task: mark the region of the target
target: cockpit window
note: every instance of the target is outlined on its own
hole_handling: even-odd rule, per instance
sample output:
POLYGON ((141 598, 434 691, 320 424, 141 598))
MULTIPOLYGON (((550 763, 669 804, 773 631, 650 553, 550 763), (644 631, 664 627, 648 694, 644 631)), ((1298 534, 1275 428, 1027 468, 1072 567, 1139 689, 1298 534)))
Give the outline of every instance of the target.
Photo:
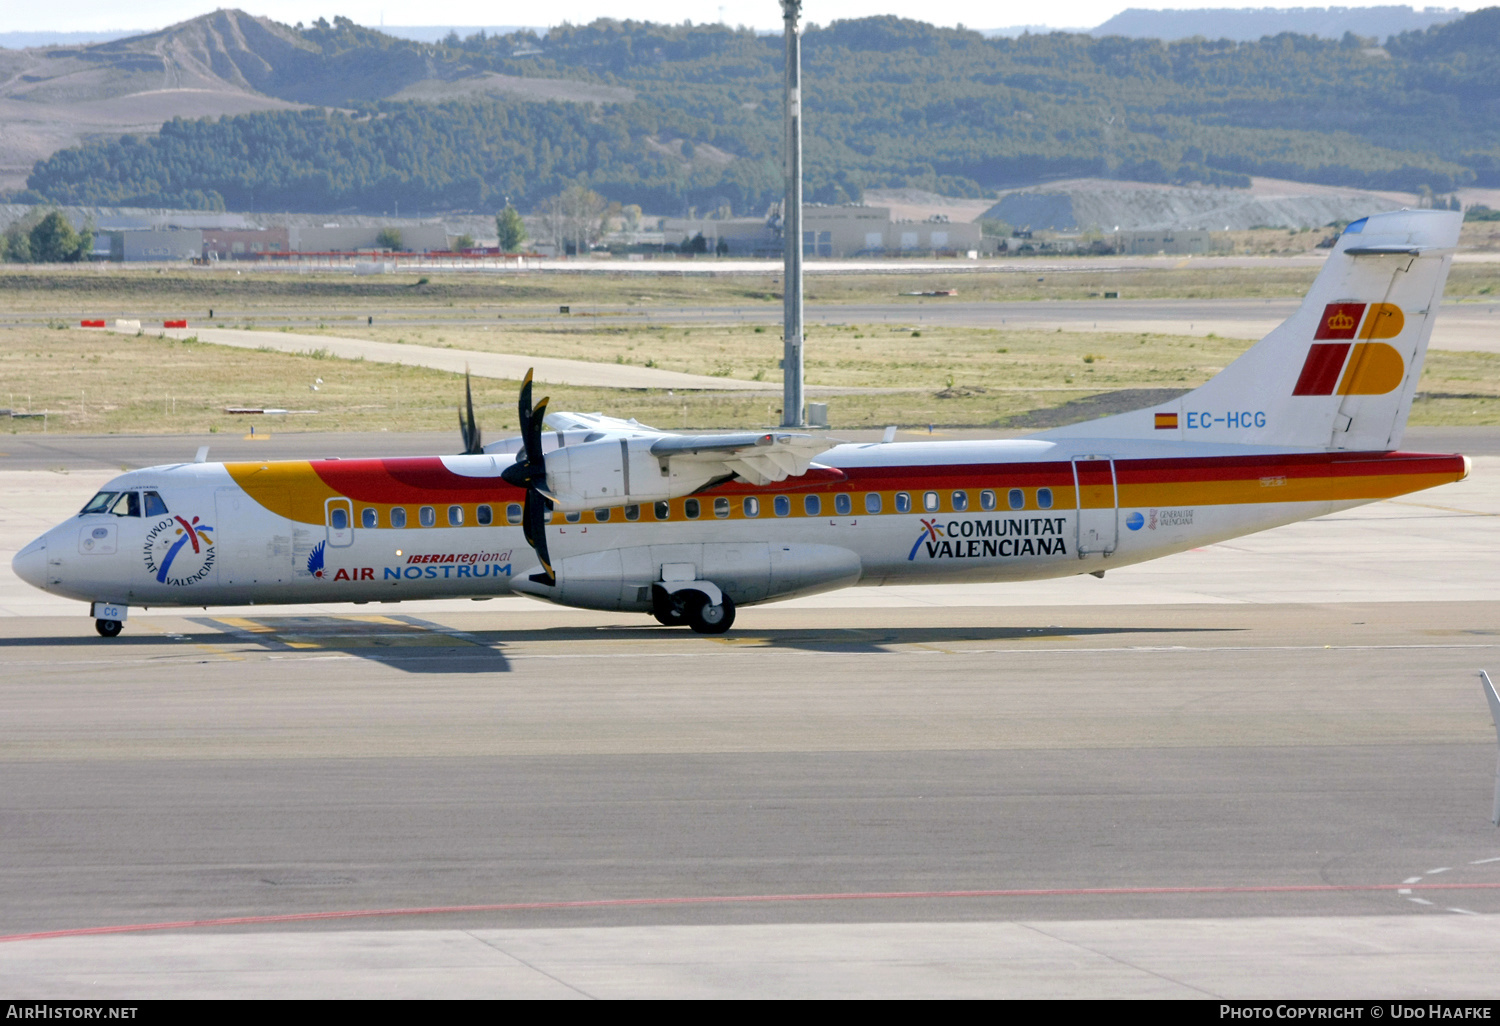
POLYGON ((141 517, 139 496, 137 492, 129 491, 121 493, 110 508, 109 512, 116 516, 127 517, 141 517))
POLYGON ((158 493, 154 491, 145 491, 143 495, 144 514, 148 517, 167 515, 168 509, 158 493))
POLYGON ((111 491, 100 491, 80 510, 80 515, 106 512, 119 493, 111 491))

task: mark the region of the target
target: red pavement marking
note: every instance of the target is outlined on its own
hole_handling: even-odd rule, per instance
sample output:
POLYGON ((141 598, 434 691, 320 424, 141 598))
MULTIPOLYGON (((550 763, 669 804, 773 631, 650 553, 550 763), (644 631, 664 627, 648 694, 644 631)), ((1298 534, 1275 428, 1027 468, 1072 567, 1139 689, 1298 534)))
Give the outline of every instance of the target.
POLYGON ((873 900, 1082 896, 1134 896, 1362 892, 1437 890, 1500 890, 1500 882, 1343 885, 1298 885, 1018 889, 718 896, 694 896, 556 901, 296 913, 77 928, 0 936, 2 942, 224 926, 255 925, 380 917, 417 916, 464 913, 655 906, 873 900))

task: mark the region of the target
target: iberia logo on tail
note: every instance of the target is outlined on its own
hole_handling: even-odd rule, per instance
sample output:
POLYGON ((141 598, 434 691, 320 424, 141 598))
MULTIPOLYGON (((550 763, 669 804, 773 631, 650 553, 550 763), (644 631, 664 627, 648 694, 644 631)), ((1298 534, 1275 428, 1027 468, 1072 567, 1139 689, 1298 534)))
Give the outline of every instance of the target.
POLYGON ((1385 303, 1370 304, 1341 302, 1328 304, 1323 312, 1311 346, 1293 392, 1297 396, 1362 395, 1388 394, 1399 386, 1405 375, 1405 362, 1399 351, 1386 343, 1372 340, 1395 338, 1404 329, 1404 314, 1398 306, 1385 303))

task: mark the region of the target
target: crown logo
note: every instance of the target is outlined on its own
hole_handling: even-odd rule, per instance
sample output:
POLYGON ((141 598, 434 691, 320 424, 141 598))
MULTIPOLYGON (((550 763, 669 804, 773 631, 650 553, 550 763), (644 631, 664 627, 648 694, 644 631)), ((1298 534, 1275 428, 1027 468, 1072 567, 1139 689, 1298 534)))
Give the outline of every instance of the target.
POLYGON ((1329 317, 1327 321, 1327 327, 1332 331, 1340 331, 1352 329, 1355 325, 1355 320, 1346 313, 1340 312, 1329 317))

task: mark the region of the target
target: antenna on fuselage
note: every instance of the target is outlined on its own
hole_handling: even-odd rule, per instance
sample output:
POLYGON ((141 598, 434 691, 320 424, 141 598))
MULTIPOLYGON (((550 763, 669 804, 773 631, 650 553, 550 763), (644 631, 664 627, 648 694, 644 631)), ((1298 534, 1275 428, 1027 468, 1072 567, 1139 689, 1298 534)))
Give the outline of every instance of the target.
POLYGON ((202 463, 206 462, 210 447, 206 445, 198 447, 194 461, 196 463, 202 463))

